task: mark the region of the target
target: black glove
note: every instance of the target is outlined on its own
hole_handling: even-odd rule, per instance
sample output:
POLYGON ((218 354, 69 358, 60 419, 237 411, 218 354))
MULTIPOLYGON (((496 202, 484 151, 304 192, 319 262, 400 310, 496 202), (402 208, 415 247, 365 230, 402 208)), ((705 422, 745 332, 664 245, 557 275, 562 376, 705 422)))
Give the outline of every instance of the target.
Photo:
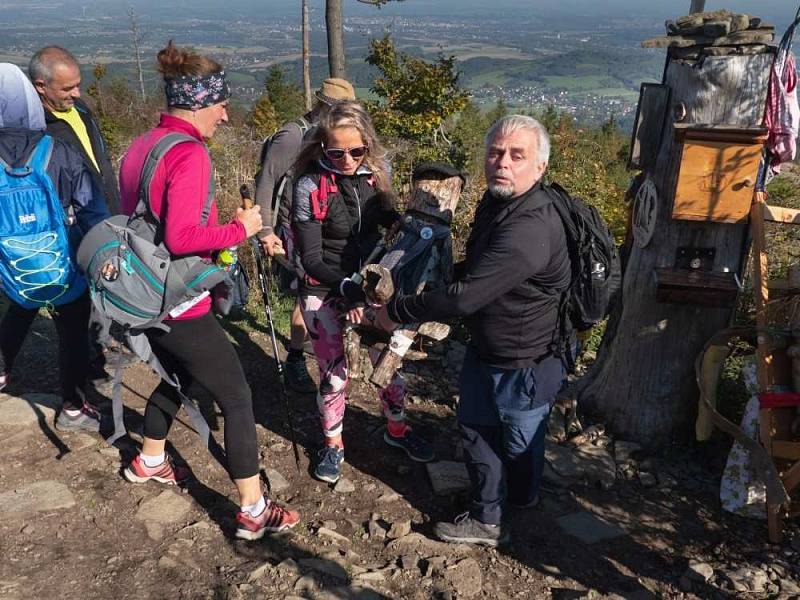
POLYGON ((341 296, 345 298, 351 305, 364 304, 366 301, 366 295, 361 285, 349 278, 345 278, 340 282, 339 289, 341 296))

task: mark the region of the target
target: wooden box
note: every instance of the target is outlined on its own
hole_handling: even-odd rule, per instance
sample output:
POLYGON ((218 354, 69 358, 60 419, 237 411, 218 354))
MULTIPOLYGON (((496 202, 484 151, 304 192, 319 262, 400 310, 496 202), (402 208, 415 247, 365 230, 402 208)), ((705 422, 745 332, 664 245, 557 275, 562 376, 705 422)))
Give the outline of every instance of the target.
POLYGON ((730 308, 735 305, 739 289, 733 273, 714 272, 695 269, 664 267, 655 269, 656 287, 656 302, 688 304, 722 308, 730 308))
POLYGON ((748 129, 723 126, 699 126, 675 124, 676 140, 682 144, 680 168, 677 180, 673 207, 672 218, 677 219, 734 223, 747 222, 763 146, 766 139, 766 130, 762 128, 748 129))

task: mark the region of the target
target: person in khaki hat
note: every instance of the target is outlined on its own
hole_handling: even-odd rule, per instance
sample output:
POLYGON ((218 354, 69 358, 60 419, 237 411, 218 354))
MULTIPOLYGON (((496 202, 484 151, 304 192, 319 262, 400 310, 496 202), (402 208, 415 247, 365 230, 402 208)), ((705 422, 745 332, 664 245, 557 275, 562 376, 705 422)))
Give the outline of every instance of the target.
MULTIPOLYGON (((355 92, 351 83, 341 78, 327 78, 315 93, 316 102, 309 112, 295 120, 286 123, 265 142, 262 151, 261 167, 255 178, 256 192, 256 202, 261 208, 263 228, 257 235, 264 249, 269 256, 282 253, 291 254, 289 215, 292 193, 290 170, 296 159, 309 132, 314 129, 328 107, 340 101, 355 100, 355 92)), ((317 389, 307 370, 303 353, 303 348, 307 332, 299 306, 296 302, 291 318, 290 339, 285 372, 287 385, 293 390, 303 393, 316 393, 317 389)), ((286 286, 296 294, 297 288, 296 273, 291 273, 286 286)))

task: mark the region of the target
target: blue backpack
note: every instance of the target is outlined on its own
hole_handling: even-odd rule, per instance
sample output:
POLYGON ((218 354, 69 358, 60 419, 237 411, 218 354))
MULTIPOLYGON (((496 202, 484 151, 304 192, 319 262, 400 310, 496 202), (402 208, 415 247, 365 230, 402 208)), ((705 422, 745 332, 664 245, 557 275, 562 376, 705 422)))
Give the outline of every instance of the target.
POLYGON ((71 207, 65 210, 47 171, 54 143, 52 136, 44 135, 35 147, 25 165, 21 167, 12 167, 0 158, 0 271, 0 276, 5 294, 14 302, 28 309, 62 305, 76 300, 87 288, 86 281, 79 269, 69 242, 68 229, 74 219, 71 207))

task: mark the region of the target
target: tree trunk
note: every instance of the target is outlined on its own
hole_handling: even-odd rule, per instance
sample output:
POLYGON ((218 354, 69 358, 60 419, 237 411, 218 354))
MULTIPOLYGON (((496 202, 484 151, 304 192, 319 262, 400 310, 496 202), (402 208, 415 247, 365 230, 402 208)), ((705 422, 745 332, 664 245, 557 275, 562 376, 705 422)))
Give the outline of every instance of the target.
POLYGON ((625 271, 621 300, 610 320, 597 361, 575 388, 582 407, 601 416, 616 434, 652 447, 664 444, 672 435, 686 433, 696 412, 698 394, 693 371, 694 360, 711 335, 728 325, 733 310, 686 304, 657 303, 654 268, 675 266, 677 247, 715 247, 713 271, 741 272, 748 225, 670 219, 681 157, 681 145, 674 136, 675 108, 682 104, 686 114, 683 123, 760 127, 773 54, 706 56, 700 65, 670 59, 663 82, 670 86, 672 95, 655 167, 650 175, 658 192, 656 228, 649 244, 643 248, 633 244, 625 271))
POLYGON ((690 14, 703 12, 705 7, 705 0, 691 0, 690 10, 690 14))
POLYGON ((309 33, 310 29, 309 20, 308 0, 301 0, 302 6, 302 64, 304 89, 305 107, 308 112, 312 107, 312 102, 310 78, 310 62, 309 33))
POLYGON ((346 78, 346 72, 345 53, 343 39, 342 0, 326 0, 326 21, 328 50, 329 72, 331 77, 342 78, 346 78))
POLYGON ((141 97, 143 101, 146 100, 146 94, 144 84, 140 45, 140 34, 136 14, 133 8, 129 8, 129 15, 131 23, 131 28, 135 54, 136 67, 138 76, 141 97))

